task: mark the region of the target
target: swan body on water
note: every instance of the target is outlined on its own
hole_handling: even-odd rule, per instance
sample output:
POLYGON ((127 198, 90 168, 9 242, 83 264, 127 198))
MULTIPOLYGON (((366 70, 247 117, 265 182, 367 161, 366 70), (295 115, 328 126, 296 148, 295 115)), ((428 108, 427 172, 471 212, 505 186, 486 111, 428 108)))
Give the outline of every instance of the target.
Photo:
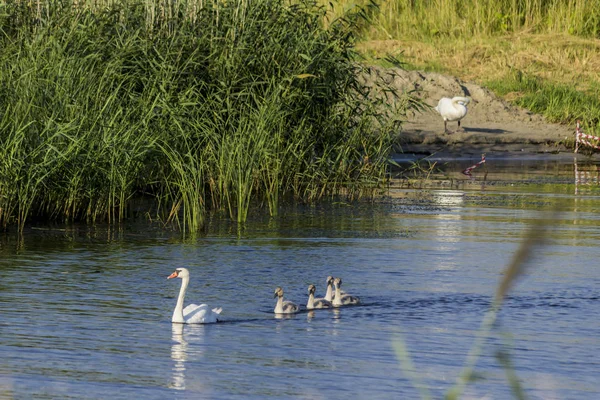
POLYGON ((317 309, 330 308, 334 305, 329 301, 323 298, 315 298, 314 295, 316 290, 315 286, 311 284, 308 288, 309 297, 306 308, 310 310, 313 309, 317 309))
POLYGON ((360 298, 346 294, 341 292, 341 288, 342 280, 341 278, 335 278, 333 282, 335 290, 335 295, 333 301, 333 307, 339 307, 345 305, 353 305, 360 304, 360 298))
POLYGON ((218 317, 223 309, 219 307, 211 309, 208 305, 204 304, 199 305, 191 304, 184 308, 183 306, 185 295, 189 281, 189 271, 185 268, 178 268, 166 279, 179 278, 183 281, 182 282, 176 306, 173 313, 172 323, 199 324, 215 323, 218 322, 218 317))
POLYGON ((446 134, 453 133, 447 129, 447 121, 458 121, 458 127, 457 132, 465 131, 460 125, 460 120, 466 116, 467 112, 467 104, 469 104, 471 100, 466 97, 456 97, 450 98, 443 97, 439 101, 435 109, 442 117, 444 121, 444 129, 446 134))
POLYGON ((277 287, 274 294, 274 298, 277 298, 277 303, 273 313, 280 314, 292 314, 296 313, 300 311, 300 307, 296 304, 290 301, 283 301, 283 295, 284 293, 282 287, 277 287))

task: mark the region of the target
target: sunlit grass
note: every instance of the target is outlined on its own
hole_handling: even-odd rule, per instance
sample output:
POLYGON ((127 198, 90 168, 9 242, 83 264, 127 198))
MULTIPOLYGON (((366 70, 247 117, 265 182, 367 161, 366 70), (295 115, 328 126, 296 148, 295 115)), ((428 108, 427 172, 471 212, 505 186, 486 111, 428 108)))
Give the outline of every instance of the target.
MULTIPOLYGON (((533 0, 425 0, 421 1, 407 0, 374 1, 379 5, 380 11, 374 18, 374 23, 366 32, 366 38, 380 40, 410 38, 421 40, 428 38, 444 37, 465 38, 473 36, 486 36, 526 31, 536 33, 561 33, 589 37, 598 37, 600 30, 600 3, 593 0, 551 0, 547 1, 533 0)), ((372 3, 374 0, 336 0, 337 12, 340 13, 354 6, 372 3)))
POLYGON ((503 96, 509 98, 516 104, 533 112, 544 115, 550 121, 574 126, 577 120, 581 120, 585 132, 592 134, 599 131, 600 123, 600 91, 597 86, 591 87, 586 91, 578 90, 572 85, 560 84, 553 83, 542 79, 516 72, 509 75, 503 79, 488 81, 486 86, 503 96))
POLYGON ((472 36, 450 39, 412 39, 406 38, 394 40, 366 40, 359 43, 356 48, 372 62, 381 62, 388 53, 394 55, 415 68, 448 73, 470 81, 501 78, 509 72, 517 70, 556 82, 568 84, 575 82, 585 89, 590 82, 600 82, 600 40, 575 37, 563 34, 534 34, 525 32, 491 37, 476 37, 472 36))

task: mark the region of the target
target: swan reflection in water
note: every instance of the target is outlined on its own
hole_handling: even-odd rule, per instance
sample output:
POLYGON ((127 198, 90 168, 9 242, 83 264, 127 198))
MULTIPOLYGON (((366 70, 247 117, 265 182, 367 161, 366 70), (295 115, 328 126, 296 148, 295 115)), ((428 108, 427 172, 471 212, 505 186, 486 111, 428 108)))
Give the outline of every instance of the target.
POLYGON ((172 323, 172 337, 173 343, 171 349, 171 357, 174 362, 174 365, 172 369, 173 373, 173 379, 169 387, 178 390, 185 390, 185 363, 188 359, 187 352, 188 344, 183 335, 183 324, 177 323, 172 323))
MULTIPOLYGON (((179 323, 172 323, 172 336, 171 357, 174 363, 172 370, 172 381, 169 385, 169 388, 179 390, 186 390, 186 362, 191 356, 195 362, 201 358, 203 352, 202 347, 204 340, 204 326, 200 325, 187 325, 179 323), (184 325, 186 328, 186 333, 184 336, 184 325)), ((206 389, 198 386, 198 381, 194 380, 193 388, 187 388, 196 391, 203 391, 206 389)))
POLYGON ((275 319, 283 320, 286 319, 292 319, 296 318, 296 313, 292 314, 280 314, 274 313, 276 314, 273 314, 275 319))

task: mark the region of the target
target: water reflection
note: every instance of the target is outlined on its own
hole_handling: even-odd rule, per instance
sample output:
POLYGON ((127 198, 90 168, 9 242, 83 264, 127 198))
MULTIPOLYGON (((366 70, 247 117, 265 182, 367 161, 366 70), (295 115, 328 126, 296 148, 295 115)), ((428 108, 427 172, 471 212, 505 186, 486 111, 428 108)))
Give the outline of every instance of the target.
MULTIPOLYGON (((461 235, 463 227, 460 221, 462 217, 460 213, 440 213, 435 215, 434 218, 440 220, 437 230, 438 236, 437 240, 440 242, 447 243, 447 246, 442 245, 440 249, 443 251, 452 249, 452 244, 457 242, 461 235)), ((437 204, 448 207, 448 206, 453 208, 463 206, 464 200, 466 195, 464 191, 446 190, 448 191, 439 191, 433 193, 433 201, 437 204)))
POLYGON ((295 318, 297 314, 284 314, 274 313, 275 320, 276 319, 281 319, 279 320, 286 319, 291 319, 295 318))
POLYGON ((582 185, 600 185, 600 166, 596 165, 590 165, 579 167, 577 159, 575 156, 574 161, 575 189, 575 194, 579 194, 579 187, 582 185))
POLYGON ((464 191, 448 190, 443 191, 438 191, 433 193, 433 201, 437 204, 444 206, 451 206, 455 207, 462 206, 464 202, 465 193, 464 191))
POLYGON ((341 317, 341 308, 336 307, 334 308, 333 309, 333 315, 334 313, 333 323, 338 324, 341 317))
MULTIPOLYGON (((186 380, 187 368, 185 364, 192 360, 195 362, 202 359, 203 355, 203 349, 205 330, 204 325, 189 325, 174 323, 172 325, 172 339, 173 343, 171 347, 171 358, 173 362, 172 373, 172 381, 169 387, 173 389, 180 390, 190 389, 190 384, 186 380)), ((199 390, 198 381, 194 380, 193 390, 199 390)))
POLYGON ((0 375, 0 393, 2 393, 3 398, 9 399, 13 399, 14 398, 13 393, 13 383, 10 377, 5 375, 4 376, 0 375))
POLYGON ((184 324, 174 323, 172 325, 172 338, 173 342, 171 349, 171 357, 174 362, 173 369, 172 367, 173 377, 170 388, 181 390, 185 390, 185 371, 186 369, 185 364, 188 358, 187 349, 188 351, 188 344, 183 335, 183 328, 184 324))
MULTIPOLYGON (((216 228, 194 241, 132 239, 120 242, 74 235, 52 239, 45 231, 28 238, 28 245, 17 252, 13 242, 0 242, 0 332, 0 357, 11 372, 0 376, 0 393, 17 398, 193 399, 198 398, 314 398, 341 399, 349 396, 368 399, 419 398, 390 349, 390 338, 401 329, 414 362, 423 369, 423 383, 431 388, 433 398, 442 398, 463 365, 500 276, 502 266, 509 262, 526 220, 551 218, 554 204, 567 212, 553 225, 551 242, 520 282, 502 310, 502 327, 515 337, 514 365, 531 398, 598 399, 598 338, 600 327, 598 319, 588 317, 599 313, 597 263, 597 241, 600 236, 599 186, 580 186, 585 195, 573 196, 573 159, 569 158, 568 170, 560 171, 564 183, 515 186, 489 184, 484 193, 465 179, 465 190, 403 190, 387 204, 365 208, 293 209, 280 225, 265 227, 259 220, 243 238, 225 236, 216 228), (294 315, 276 315, 255 293, 271 284, 274 276, 285 276, 285 283, 300 288, 316 277, 333 273, 357 283, 359 293, 369 300, 364 306, 311 311, 294 315), (191 287, 193 298, 206 296, 209 303, 220 301, 228 311, 229 323, 201 326, 173 324, 170 342, 167 324, 159 321, 170 316, 177 288, 163 287, 166 264, 187 265, 197 269, 201 284, 191 287), (132 329, 133 311, 145 307, 151 311, 132 329), (34 318, 42 309, 45 319, 34 318)), ((486 379, 471 383, 479 398, 507 398, 510 389, 489 346, 479 365, 486 379)), ((594 170, 580 162, 578 168, 594 170)), ((491 345, 502 340, 494 335, 491 345)))

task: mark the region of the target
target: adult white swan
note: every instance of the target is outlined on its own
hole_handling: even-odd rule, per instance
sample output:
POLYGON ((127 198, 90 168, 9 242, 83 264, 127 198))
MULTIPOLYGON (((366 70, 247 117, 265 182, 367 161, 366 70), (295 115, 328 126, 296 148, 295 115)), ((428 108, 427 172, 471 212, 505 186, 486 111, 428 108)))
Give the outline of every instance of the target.
POLYGON ((191 304, 184 308, 183 306, 186 290, 189 283, 189 271, 185 268, 178 268, 166 279, 177 278, 181 278, 182 282, 176 306, 173 313, 172 323, 199 324, 213 323, 218 322, 218 317, 222 311, 221 307, 210 309, 208 305, 204 304, 199 305, 191 304))
POLYGON ((446 134, 453 133, 447 129, 447 121, 458 121, 458 127, 457 132, 461 132, 465 130, 460 125, 460 120, 466 116, 467 112, 467 104, 469 104, 471 100, 466 97, 456 97, 450 98, 443 97, 439 101, 435 109, 443 118, 444 122, 444 129, 446 134))

